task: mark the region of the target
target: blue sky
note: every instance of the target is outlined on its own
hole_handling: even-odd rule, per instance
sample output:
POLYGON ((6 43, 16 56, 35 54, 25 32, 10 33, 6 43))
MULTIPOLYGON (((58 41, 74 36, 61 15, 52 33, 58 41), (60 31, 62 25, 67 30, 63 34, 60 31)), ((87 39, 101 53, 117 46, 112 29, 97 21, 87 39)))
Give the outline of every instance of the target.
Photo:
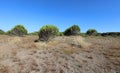
POLYGON ((14 27, 15 25, 19 24, 23 24, 29 32, 36 31, 38 31, 43 25, 48 24, 52 24, 57 26, 60 30, 60 31, 64 31, 67 28, 74 24, 76 24, 80 26, 81 30, 81 32, 86 32, 87 30, 92 28, 97 30, 99 32, 120 32, 120 0, 0 0, 0 29, 7 31, 14 27))

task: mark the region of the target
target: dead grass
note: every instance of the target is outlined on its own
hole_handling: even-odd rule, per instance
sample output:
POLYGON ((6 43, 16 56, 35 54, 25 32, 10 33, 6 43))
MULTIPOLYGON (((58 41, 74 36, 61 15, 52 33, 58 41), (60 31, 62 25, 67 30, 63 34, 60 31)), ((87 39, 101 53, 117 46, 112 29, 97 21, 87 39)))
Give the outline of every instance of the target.
POLYGON ((39 37, 35 36, 16 37, 15 37, 3 35, 0 35, 0 73, 113 73, 120 72, 120 48, 119 43, 120 45, 120 39, 119 37, 113 38, 115 37, 88 37, 84 38, 80 36, 72 36, 68 37, 64 36, 60 37, 57 37, 48 42, 39 42, 35 43, 34 40, 35 40, 39 37))

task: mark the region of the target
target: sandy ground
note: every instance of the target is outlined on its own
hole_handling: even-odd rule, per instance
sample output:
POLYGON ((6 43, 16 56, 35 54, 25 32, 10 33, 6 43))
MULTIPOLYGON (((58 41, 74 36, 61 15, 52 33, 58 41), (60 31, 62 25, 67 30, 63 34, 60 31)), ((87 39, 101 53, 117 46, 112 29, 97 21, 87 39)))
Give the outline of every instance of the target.
POLYGON ((80 36, 62 37, 57 37, 52 40, 48 42, 39 42, 35 43, 34 40, 35 40, 39 37, 35 36, 15 37, 3 35, 0 35, 0 73, 120 73, 120 37, 84 37, 84 38, 80 36))

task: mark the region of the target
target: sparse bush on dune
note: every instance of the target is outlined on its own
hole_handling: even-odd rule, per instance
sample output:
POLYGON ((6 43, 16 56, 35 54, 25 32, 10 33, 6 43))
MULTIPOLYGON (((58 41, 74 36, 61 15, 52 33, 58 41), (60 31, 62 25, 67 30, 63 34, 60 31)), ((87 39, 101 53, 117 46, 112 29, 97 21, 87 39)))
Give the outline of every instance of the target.
POLYGON ((78 25, 74 25, 70 27, 64 31, 64 35, 70 36, 71 35, 79 35, 80 33, 80 27, 78 25))
POLYGON ((39 40, 46 41, 50 40, 49 39, 54 37, 58 35, 59 31, 59 30, 56 26, 52 25, 46 25, 44 26, 40 29, 40 30, 38 34, 39 36, 39 40))
POLYGON ((4 31, 0 29, 0 34, 5 34, 5 32, 4 31))
POLYGON ((95 35, 93 36, 97 35, 98 35, 98 34, 97 30, 93 29, 88 29, 90 30, 87 30, 86 34, 92 36, 90 35, 95 35))
POLYGON ((6 33, 9 35, 11 35, 22 36, 27 35, 27 31, 23 25, 17 25, 6 33))

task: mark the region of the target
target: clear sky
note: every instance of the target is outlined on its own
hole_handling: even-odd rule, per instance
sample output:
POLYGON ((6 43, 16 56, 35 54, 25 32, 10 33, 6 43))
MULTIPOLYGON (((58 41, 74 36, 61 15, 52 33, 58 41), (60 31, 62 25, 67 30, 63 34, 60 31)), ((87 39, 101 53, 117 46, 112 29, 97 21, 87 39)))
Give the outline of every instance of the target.
POLYGON ((74 24, 76 24, 80 26, 81 30, 81 32, 86 32, 88 29, 93 28, 97 30, 99 32, 120 32, 120 0, 0 0, 0 29, 7 31, 12 28, 17 24, 23 24, 29 32, 36 31, 38 31, 43 25, 48 24, 53 24, 57 26, 60 30, 60 31, 64 31, 67 28, 74 24))

